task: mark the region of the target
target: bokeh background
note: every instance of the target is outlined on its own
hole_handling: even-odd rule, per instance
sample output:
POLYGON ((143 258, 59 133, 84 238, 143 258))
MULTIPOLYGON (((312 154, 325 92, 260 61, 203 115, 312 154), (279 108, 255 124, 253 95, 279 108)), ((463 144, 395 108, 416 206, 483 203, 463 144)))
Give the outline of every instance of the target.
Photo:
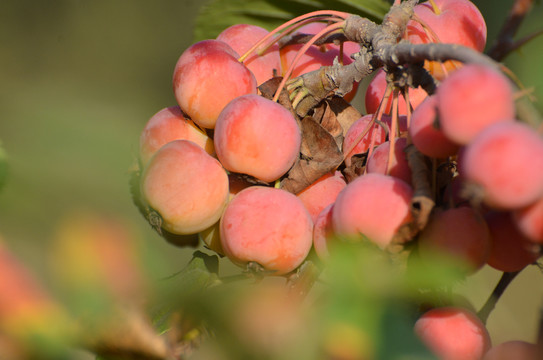
MULTIPOLYGON (((178 249, 164 242, 147 224, 132 204, 128 187, 129 170, 135 162, 140 132, 148 119, 161 108, 175 104, 171 86, 172 71, 179 56, 193 41, 193 29, 198 10, 206 1, 188 0, 86 0, 2 0, 0 4, 0 140, 9 157, 9 171, 6 185, 0 192, 0 235, 12 250, 47 284, 47 250, 60 221, 75 211, 85 210, 120 219, 132 228, 148 250, 161 258, 153 272, 156 276, 167 276, 183 267, 194 249, 178 249)), ((535 340, 540 306, 543 299, 543 274, 534 266, 519 275, 491 316, 488 325, 496 343, 511 339, 535 340)), ((539 37, 507 58, 506 62, 528 88, 535 87, 541 109, 543 82, 543 37, 539 37)), ((500 274, 490 269, 485 269, 459 287, 476 307, 480 307, 497 281, 500 274)), ((487 20, 489 43, 495 38, 513 0, 474 1, 487 20)), ((520 29, 519 37, 542 28, 543 4, 539 1, 520 29)), ((363 110, 359 97, 355 106, 363 110)))

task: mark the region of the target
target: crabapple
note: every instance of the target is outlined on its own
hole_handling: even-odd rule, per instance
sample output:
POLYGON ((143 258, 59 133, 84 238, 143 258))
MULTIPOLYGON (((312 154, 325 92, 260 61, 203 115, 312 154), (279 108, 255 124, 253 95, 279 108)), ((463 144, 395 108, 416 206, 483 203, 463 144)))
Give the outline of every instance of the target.
POLYGON ((505 212, 491 211, 483 215, 488 226, 490 234, 491 245, 489 257, 487 263, 492 267, 500 271, 509 272, 519 271, 528 265, 535 262, 539 257, 539 253, 537 247, 519 231, 512 218, 511 212, 505 212))
POLYGON ((391 163, 389 164, 390 141, 386 141, 376 147, 367 160, 366 169, 368 173, 377 173, 389 175, 401 179, 410 185, 411 185, 411 170, 407 161, 406 155, 404 151, 407 145, 407 139, 403 137, 395 139, 395 143, 394 152, 391 163))
POLYGON ((357 236, 361 234, 379 246, 384 247, 390 243, 402 225, 409 223, 412 219, 410 208, 410 202, 413 191, 411 187, 402 180, 386 175, 373 173, 360 176, 348 184, 338 195, 334 204, 332 215, 333 228, 338 235, 357 236))
POLYGON ((419 105, 413 112, 409 128, 409 132, 413 145, 424 155, 435 158, 446 158, 457 153, 459 146, 448 139, 438 127, 437 118, 437 97, 433 95, 428 97, 423 101, 419 105))
MULTIPOLYGON (((479 9, 469 0, 434 0, 436 9, 428 2, 420 3, 414 7, 414 14, 425 23, 430 29, 425 30, 421 23, 414 19, 409 22, 406 31, 408 40, 413 44, 417 44, 437 42, 463 45, 478 51, 482 52, 486 46, 487 29, 485 21, 479 9), (433 33, 438 37, 434 39, 433 33)), ((442 64, 438 62, 430 61, 426 61, 425 66, 434 76, 440 80, 446 77, 446 73, 462 66, 462 64, 455 61, 447 61, 442 64)))
POLYGON ((227 170, 239 173, 247 174, 264 181, 271 182, 278 179, 287 172, 294 163, 299 154, 301 142, 301 132, 295 118, 287 109, 275 102, 260 96, 251 94, 238 97, 231 101, 219 115, 214 133, 214 140, 215 150, 219 160, 227 170))
MULTIPOLYGON (((377 113, 385 92, 387 84, 386 79, 386 74, 383 69, 379 69, 374 77, 370 82, 365 93, 365 108, 367 113, 377 113)), ((416 109, 419 105, 428 95, 421 87, 413 88, 408 88, 409 97, 409 101, 412 108, 416 109)), ((405 99, 400 94, 398 109, 399 115, 407 115, 407 107, 405 99)), ((384 105, 384 114, 390 114, 392 105, 392 95, 384 105)))
POLYGON ((414 325, 414 330, 417 335, 428 348, 442 360, 477 360, 481 359, 491 346, 491 341, 489 333, 485 326, 475 314, 468 310, 460 307, 449 306, 445 307, 434 308, 421 315, 414 325))
POLYGON ((460 145, 464 145, 472 141, 475 136, 488 126, 500 122, 510 122, 514 119, 515 111, 512 89, 507 78, 499 72, 487 66, 475 64, 469 64, 456 71, 445 79, 438 88, 436 94, 440 129, 449 140, 460 145))
POLYGON ((189 119, 185 118, 179 106, 173 106, 162 109, 156 113, 149 119, 140 136, 140 159, 143 166, 145 166, 156 151, 168 142, 178 139, 184 139, 192 141, 203 148, 209 154, 214 154, 213 140, 203 131, 199 128, 189 119))
POLYGON ((490 237, 488 227, 483 217, 476 211, 473 208, 464 206, 445 210, 437 211, 430 216, 430 220, 419 236, 418 241, 418 248, 421 259, 427 258, 431 260, 436 256, 450 256, 455 260, 459 261, 466 266, 466 271, 472 273, 480 269, 486 264, 490 251, 490 237))
MULTIPOLYGON (((235 51, 240 55, 245 54, 252 46, 269 33, 266 29, 255 25, 247 24, 235 24, 225 29, 215 38, 226 43, 235 51)), ((279 54, 279 48, 277 44, 274 44, 261 55, 254 53, 248 56, 243 63, 251 70, 255 77, 258 85, 281 73, 281 62, 279 54)))
POLYGON ((487 353, 484 356, 482 360, 536 360, 541 359, 541 350, 539 345, 519 340, 510 340, 491 347, 487 353))
POLYGON ((461 158, 461 170, 468 186, 467 191, 476 198, 482 199, 486 205, 496 208, 507 209, 521 208, 534 202, 543 196, 543 140, 534 129, 525 124, 516 121, 497 124, 490 126, 481 132, 470 144, 466 146, 461 158))
POLYGON ((332 209, 335 204, 328 204, 319 214, 314 222, 313 241, 313 247, 317 256, 322 260, 326 260, 329 256, 328 242, 332 240, 333 233, 332 220, 332 209))
POLYGON ((310 215, 301 201, 293 194, 281 189, 261 186, 251 186, 239 192, 228 204, 220 221, 220 236, 222 248, 226 256, 235 264, 243 266, 250 262, 256 262, 266 270, 273 271, 276 276, 286 274, 297 268, 304 260, 310 251, 312 243, 313 223, 310 215))
POLYGON ((222 41, 209 39, 197 42, 184 51, 176 63, 173 75, 173 86, 175 97, 180 107, 195 123, 204 128, 214 128, 217 117, 229 101, 243 94, 257 94, 257 82, 251 71, 244 65, 238 61, 239 55, 228 45, 222 41))
POLYGON ((156 152, 143 172, 141 179, 141 191, 146 204, 159 213, 162 220, 162 228, 174 234, 195 234, 209 227, 218 221, 228 200, 229 192, 229 186, 227 173, 217 159, 212 157, 196 144, 187 140, 175 140, 163 146, 156 152))
POLYGON ((315 221, 320 212, 327 206, 333 203, 341 190, 346 186, 346 182, 342 174, 338 170, 324 175, 299 193, 297 195, 304 204, 311 216, 313 221, 315 221))
MULTIPOLYGON (((374 114, 369 114, 361 117, 352 124, 346 132, 342 147, 344 157, 347 163, 348 163, 353 155, 367 152, 372 144, 372 136, 373 138, 373 145, 376 146, 386 141, 388 128, 390 130, 391 121, 391 117, 387 115, 382 115, 382 121, 383 125, 375 123, 370 126, 374 114), (384 124, 388 127, 385 131, 384 124)), ((398 122, 400 132, 407 131, 406 116, 400 116, 398 122)))
POLYGON ((539 200, 523 208, 517 209, 513 211, 513 218, 520 231, 529 239, 539 244, 543 244, 543 196, 539 200))

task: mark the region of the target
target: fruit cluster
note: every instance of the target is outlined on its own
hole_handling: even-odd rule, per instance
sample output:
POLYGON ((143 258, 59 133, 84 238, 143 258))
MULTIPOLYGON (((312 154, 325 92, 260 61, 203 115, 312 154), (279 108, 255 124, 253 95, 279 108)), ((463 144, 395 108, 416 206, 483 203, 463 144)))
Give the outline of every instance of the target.
MULTIPOLYGON (((227 28, 216 38, 195 43, 182 53, 173 73, 173 89, 178 105, 163 109, 153 115, 141 133, 136 203, 153 226, 169 240, 180 245, 196 245, 201 239, 208 247, 242 267, 258 268, 274 275, 287 275, 298 269, 312 251, 324 264, 338 239, 365 239, 385 250, 399 244, 421 260, 452 256, 471 275, 486 264, 505 272, 518 271, 538 259, 543 241, 543 140, 536 128, 517 119, 513 84, 497 65, 425 61, 424 68, 436 81, 436 91, 431 94, 419 87, 403 92, 395 86, 390 72, 378 69, 365 94, 366 115, 359 114, 350 103, 358 88, 341 98, 333 97, 302 119, 295 110, 298 98, 285 101, 285 81, 334 64, 350 64, 362 47, 354 42, 313 43, 338 30, 345 13, 328 12, 306 17, 283 28, 290 39, 303 38, 309 43, 281 42, 288 36, 244 23, 227 28), (434 205, 424 217, 414 211, 413 199, 422 192, 434 205), (340 159, 325 166, 314 166, 313 159, 334 158, 336 149, 340 159), (338 103, 352 115, 346 119, 332 109, 338 103)), ((482 52, 486 42, 486 24, 476 7, 468 0, 438 0, 417 5, 402 37, 414 44, 439 42, 457 44, 482 52)), ((490 346, 490 339, 482 323, 466 309, 440 308, 422 316, 415 329, 432 350, 444 358, 480 359, 490 346), (465 342, 465 349, 449 348, 450 342, 439 343, 455 334, 477 333, 465 342)))

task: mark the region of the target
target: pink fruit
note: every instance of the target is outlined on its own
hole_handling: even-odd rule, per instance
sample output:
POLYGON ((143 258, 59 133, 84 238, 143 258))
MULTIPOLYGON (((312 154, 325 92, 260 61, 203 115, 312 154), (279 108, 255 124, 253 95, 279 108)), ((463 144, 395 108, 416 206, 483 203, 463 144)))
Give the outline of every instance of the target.
POLYGON ((491 247, 488 261, 488 265, 500 271, 509 272, 519 271, 528 265, 535 262, 539 257, 538 248, 520 232, 513 220, 510 212, 490 212, 484 215, 490 232, 491 247))
POLYGON ((536 344, 518 340, 510 340, 494 346, 486 353, 482 360, 540 360, 542 357, 542 349, 536 344))
POLYGON ((431 217, 429 222, 419 236, 418 240, 419 252, 422 260, 427 259, 431 260, 438 256, 445 256, 460 262, 462 266, 466 265, 466 270, 470 273, 477 271, 485 265, 489 256, 491 243, 489 231, 486 223, 483 217, 471 207, 459 207, 435 212, 431 217))
MULTIPOLYGON (((237 24, 229 27, 222 31, 217 37, 217 39, 226 43, 241 56, 245 54, 250 48, 269 33, 266 29, 255 25, 245 24, 237 24)), ((267 50, 264 54, 260 55, 254 53, 247 58, 243 63, 250 69, 255 76, 258 86, 275 75, 278 76, 281 74, 281 62, 279 54, 279 46, 275 44, 267 50)))
POLYGON ((532 241, 543 245, 543 196, 539 200, 525 207, 513 211, 513 218, 516 225, 523 234, 532 241))
POLYGON ((173 75, 173 87, 175 96, 180 107, 198 125, 205 128, 214 128, 217 117, 227 103, 236 97, 246 94, 256 94, 257 81, 251 71, 244 65, 237 60, 239 56, 231 47, 222 41, 214 40, 204 40, 194 44, 183 52, 176 64, 173 75))
POLYGON ((480 360, 486 352, 491 347, 491 341, 490 336, 485 326, 474 313, 463 308, 457 307, 442 307, 430 310, 423 314, 417 321, 414 328, 415 332, 423 342, 439 359, 446 360, 480 360))
POLYGON ((147 204, 159 213, 162 219, 162 228, 174 234, 195 234, 209 227, 219 220, 228 199, 228 176, 221 164, 193 142, 186 140, 174 140, 161 148, 153 157, 143 172, 141 180, 141 186, 142 194, 147 204))
POLYGON ((287 172, 294 163, 299 154, 301 141, 301 133, 296 121, 292 114, 279 104, 258 95, 244 95, 235 99, 227 105, 218 118, 214 134, 214 143, 216 152, 220 161, 227 170, 250 175, 264 181, 271 182, 278 179, 287 172))
POLYGON ((311 216, 314 222, 324 208, 333 203, 341 190, 346 186, 346 182, 343 176, 338 170, 324 175, 297 195, 304 204, 311 216))
POLYGON ((432 96, 427 98, 413 111, 409 129, 409 133, 413 144, 421 153, 427 156, 435 158, 446 158, 457 153, 459 146, 448 139, 439 128, 437 113, 437 96, 432 96))
POLYGON ((275 276, 288 273, 297 268, 304 260, 311 249, 312 241, 313 224, 310 216, 303 204, 295 195, 283 190, 269 187, 257 186, 252 186, 241 191, 232 199, 226 208, 220 222, 220 235, 222 247, 226 256, 235 264, 243 266, 250 262, 255 262, 259 264, 266 270, 273 271, 275 276))
POLYGON ((500 122, 511 122, 515 115, 515 111, 512 90, 508 80, 503 74, 487 66, 473 64, 469 64, 456 71, 443 81, 436 92, 440 128, 445 136, 452 142, 462 145, 469 143, 479 133, 490 125, 500 122))
POLYGON ((410 209, 410 202, 413 190, 406 182, 393 177, 374 173, 364 175, 357 178, 350 183, 341 191, 336 200, 332 213, 333 228, 338 235, 357 236, 362 235, 381 247, 385 247, 391 242, 401 226, 406 224, 412 220, 410 209))
MULTIPOLYGON (((367 88, 365 96, 365 103, 366 113, 370 114, 377 113, 380 104, 385 92, 387 84, 386 79, 386 73, 381 69, 379 69, 367 88)), ((409 88, 408 92, 409 94, 409 101, 413 109, 417 108, 420 103, 427 97, 426 91, 419 87, 417 88, 409 88)), ((407 107, 405 99, 400 94, 399 101, 399 115, 407 115, 407 107)), ((384 114, 390 114, 392 105, 392 95, 384 105, 384 114)))
POLYGON ((328 243, 333 239, 332 213, 332 209, 334 204, 330 204, 322 210, 314 222, 313 241, 313 245, 316 255, 322 260, 326 260, 330 256, 328 243))
POLYGON ((393 156, 389 165, 390 141, 386 141, 376 147, 370 156, 367 161, 366 167, 367 173, 376 173, 393 176, 402 180, 411 186, 411 170, 407 161, 406 154, 404 150, 407 145, 407 139, 402 137, 403 138, 396 138, 393 156))
POLYGON ((509 122, 492 125, 483 131, 466 147, 461 159, 463 175, 467 183, 471 184, 470 193, 481 199, 489 206, 505 209, 513 209, 526 206, 534 202, 543 196, 543 140, 531 127, 519 122, 509 122))
POLYGON ((201 147, 209 154, 214 154, 213 140, 209 137, 189 119, 185 118, 178 106, 172 106, 159 111, 151 117, 145 126, 140 136, 140 158, 142 166, 146 165, 154 153, 162 146, 171 141, 179 139, 183 139, 192 141, 201 147))

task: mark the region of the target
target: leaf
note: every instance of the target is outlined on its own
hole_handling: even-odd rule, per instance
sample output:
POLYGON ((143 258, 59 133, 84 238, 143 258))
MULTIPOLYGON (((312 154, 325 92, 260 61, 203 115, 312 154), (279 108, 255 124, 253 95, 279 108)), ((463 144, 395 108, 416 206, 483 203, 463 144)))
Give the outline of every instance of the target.
POLYGON ((196 20, 194 41, 215 38, 221 31, 234 24, 246 23, 260 26, 268 30, 272 30, 283 23, 300 15, 317 10, 331 10, 342 11, 366 17, 371 20, 380 22, 390 7, 390 2, 383 0, 212 0, 203 7, 196 20))

